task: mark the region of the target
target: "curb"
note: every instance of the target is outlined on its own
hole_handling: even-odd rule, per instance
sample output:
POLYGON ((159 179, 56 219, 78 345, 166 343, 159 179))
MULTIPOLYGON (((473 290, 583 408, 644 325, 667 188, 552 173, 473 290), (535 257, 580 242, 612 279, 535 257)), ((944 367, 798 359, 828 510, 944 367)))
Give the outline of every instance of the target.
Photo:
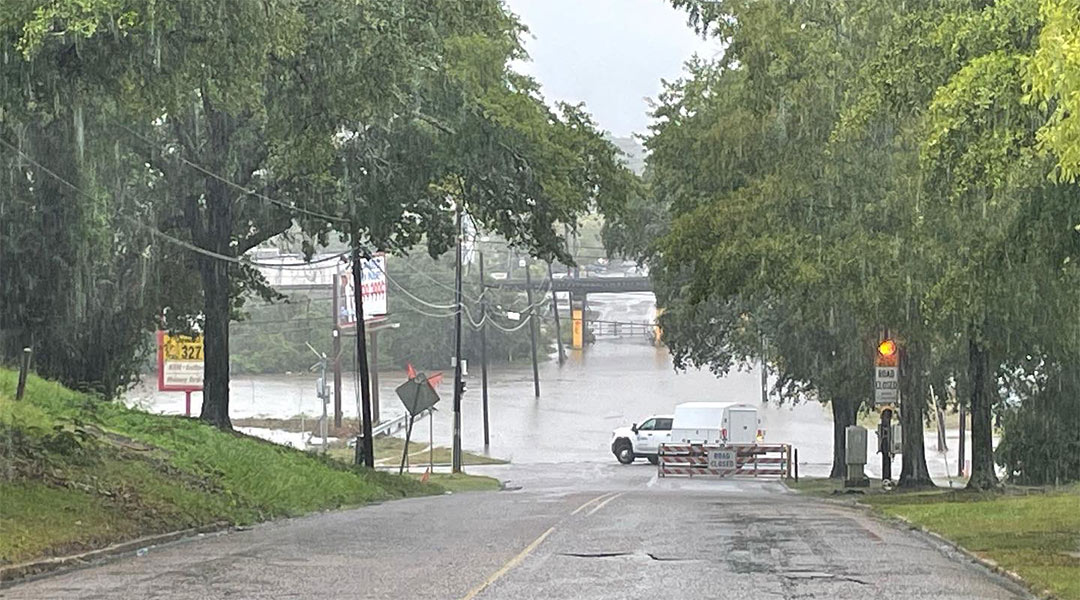
POLYGON ((902 516, 888 514, 878 510, 853 498, 832 498, 824 497, 818 499, 830 505, 858 510, 895 527, 899 527, 922 534, 930 539, 951 549, 992 573, 1005 579, 1031 598, 1036 598, 1040 600, 1061 600, 1047 590, 1037 591, 1032 584, 1016 573, 1003 568, 995 561, 980 556, 962 546, 958 543, 937 533, 902 516))
POLYGON ((113 558, 202 534, 223 532, 232 528, 232 524, 225 522, 218 522, 209 525, 139 538, 130 541, 118 543, 107 547, 67 556, 49 558, 0 567, 0 589, 40 576, 59 571, 76 569, 97 561, 113 558))
POLYGON ((867 507, 872 514, 882 519, 892 521, 896 524, 902 524, 906 527, 929 537, 935 541, 951 548, 975 563, 1017 585, 1031 596, 1043 600, 1060 600, 1047 590, 1039 591, 1033 588, 1032 584, 1024 579, 1018 574, 1002 567, 994 560, 982 557, 960 545, 960 544, 906 518, 898 515, 887 515, 875 510, 871 507, 867 507))

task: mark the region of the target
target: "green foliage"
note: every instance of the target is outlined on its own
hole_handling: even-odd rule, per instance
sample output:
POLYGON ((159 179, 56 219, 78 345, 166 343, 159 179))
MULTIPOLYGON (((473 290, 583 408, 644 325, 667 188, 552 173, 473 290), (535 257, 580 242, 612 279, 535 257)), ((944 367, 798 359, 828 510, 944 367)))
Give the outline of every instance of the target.
POLYGON ((1039 33, 1038 47, 1029 66, 1033 97, 1044 110, 1051 110, 1050 117, 1039 131, 1040 142, 1057 157, 1060 178, 1074 184, 1080 172, 1080 55, 1076 50, 1080 45, 1080 4, 1075 0, 1041 0, 1038 5, 1043 25, 1039 33))
POLYGON ((254 268, 230 260, 287 231, 297 234, 307 254, 339 237, 367 249, 403 253, 423 240, 434 257, 452 245, 455 206, 463 206, 480 228, 500 235, 536 256, 567 258, 561 229, 576 227, 578 215, 595 208, 615 213, 637 182, 580 106, 544 104, 537 83, 510 70, 509 61, 523 57, 518 38, 524 29, 498 0, 379 0, 311 2, 296 0, 197 0, 175 3, 146 0, 23 0, 0 7, 0 40, 10 58, 0 65, 0 138, 12 185, 3 188, 0 276, 16 283, 0 297, 1 356, 12 357, 25 345, 36 346, 43 372, 111 394, 127 385, 143 357, 147 330, 157 326, 163 311, 168 329, 201 328, 207 338, 204 419, 228 427, 228 323, 252 298, 279 299, 254 268))
POLYGON ((1078 209, 1074 188, 1048 178, 1057 162, 1045 152, 1068 137, 1065 113, 1053 111, 1068 89, 1057 87, 1070 61, 1063 57, 1064 23, 1076 15, 1060 11, 1064 3, 1011 0, 993 3, 880 1, 760 3, 678 1, 697 27, 727 41, 725 56, 714 63, 690 62, 686 78, 669 85, 655 114, 647 173, 656 215, 640 209, 610 228, 612 244, 632 249, 650 265, 658 293, 665 339, 679 364, 707 366, 720 374, 747 360, 767 360, 776 371, 781 399, 808 396, 833 402, 837 431, 868 395, 873 344, 885 326, 902 342, 904 441, 902 484, 929 483, 923 456, 922 418, 931 385, 939 391, 955 384, 959 401, 972 404, 975 457, 973 487, 994 485, 990 420, 996 411, 1015 429, 1009 463, 1024 462, 1027 481, 1047 481, 1048 475, 1075 477, 1071 469, 1026 449, 1036 431, 1055 435, 1052 445, 1069 448, 1073 438, 1062 429, 1039 429, 1040 414, 1070 409, 1065 394, 1038 393, 1011 372, 1042 378, 1075 363, 1080 317, 1075 300, 1078 209), (1008 397, 1019 400, 1015 409, 1004 409, 1008 397))

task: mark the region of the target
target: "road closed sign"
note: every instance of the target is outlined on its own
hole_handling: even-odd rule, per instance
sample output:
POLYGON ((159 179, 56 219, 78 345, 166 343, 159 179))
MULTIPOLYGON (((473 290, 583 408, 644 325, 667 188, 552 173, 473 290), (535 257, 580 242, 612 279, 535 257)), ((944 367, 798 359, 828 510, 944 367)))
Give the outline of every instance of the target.
POLYGON ((203 336, 194 337, 171 335, 159 330, 157 334, 158 344, 158 389, 162 391, 199 391, 203 389, 204 356, 203 336))
POLYGON ((879 405, 894 404, 899 402, 899 388, 898 367, 894 366, 876 366, 874 383, 875 389, 875 404, 879 405))
POLYGON ((713 449, 708 451, 708 466, 710 469, 729 470, 734 471, 736 468, 736 450, 732 449, 713 449))

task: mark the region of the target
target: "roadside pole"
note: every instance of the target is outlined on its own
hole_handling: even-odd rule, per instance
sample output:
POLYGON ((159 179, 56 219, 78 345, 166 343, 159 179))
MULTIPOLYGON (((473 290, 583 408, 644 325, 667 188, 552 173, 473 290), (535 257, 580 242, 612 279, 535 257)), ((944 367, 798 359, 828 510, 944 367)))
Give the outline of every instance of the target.
POLYGON ((965 457, 966 448, 966 409, 965 405, 961 401, 959 408, 959 430, 958 453, 957 476, 963 478, 966 456, 965 457))
POLYGON ((374 460, 372 430, 372 414, 371 410, 370 377, 366 345, 366 330, 364 316, 362 286, 362 266, 359 245, 359 237, 358 228, 354 226, 352 244, 352 266, 356 312, 357 361, 359 370, 362 418, 362 444, 364 463, 368 468, 374 468, 374 460))
POLYGON ((452 473, 461 473, 461 428, 462 370, 461 352, 462 336, 462 314, 463 310, 462 299, 462 213, 460 197, 456 202, 456 229, 457 235, 455 281, 455 361, 453 409, 452 473))
MULTIPOLYGON (((24 395, 26 382, 28 376, 32 352, 31 347, 25 347, 23 350, 23 354, 18 378, 16 394, 16 402, 22 399, 24 395)), ((190 408, 188 411, 190 415, 190 408)))
POLYGON ((892 468, 891 442, 890 438, 892 410, 890 409, 882 410, 879 428, 879 446, 882 458, 882 480, 892 480, 891 466, 892 468))
POLYGON ((554 285, 552 265, 551 262, 548 262, 549 285, 551 285, 552 307, 555 325, 555 333, 557 342, 558 356, 558 362, 560 366, 564 364, 565 360, 565 354, 563 345, 563 341, 561 337, 561 328, 557 300, 557 296, 554 285))
POLYGON ((342 427, 342 386, 341 357, 342 349, 341 344, 339 287, 340 281, 339 273, 335 271, 334 280, 332 288, 332 306, 334 325, 332 332, 333 373, 334 417, 335 427, 339 429, 342 427))
POLYGON ((481 289, 479 299, 481 350, 482 401, 484 440, 485 453, 488 449, 490 444, 489 419, 488 390, 488 366, 486 332, 486 293, 487 289, 484 277, 484 262, 483 251, 478 253, 479 265, 479 276, 481 289))
POLYGON ((373 424, 377 424, 381 421, 380 414, 380 401, 378 355, 378 331, 374 328, 370 331, 371 343, 371 371, 370 375, 371 381, 371 411, 373 424))
POLYGON ((899 386, 899 347, 886 328, 882 332, 880 340, 876 349, 874 369, 874 403, 880 412, 880 420, 878 430, 879 451, 882 458, 882 481, 892 480, 892 428, 891 421, 901 400, 899 386))
POLYGON ((528 259, 525 259, 525 272, 527 301, 529 305, 529 323, 531 343, 531 354, 535 397, 540 399, 540 386, 538 374, 537 341, 537 334, 535 316, 536 311, 533 302, 533 297, 528 259))

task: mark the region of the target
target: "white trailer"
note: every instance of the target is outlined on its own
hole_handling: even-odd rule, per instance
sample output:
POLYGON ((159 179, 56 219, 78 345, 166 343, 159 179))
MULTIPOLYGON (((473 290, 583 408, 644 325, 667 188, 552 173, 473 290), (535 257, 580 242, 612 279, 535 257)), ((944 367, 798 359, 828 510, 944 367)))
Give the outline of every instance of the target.
POLYGON ((689 402, 676 405, 670 438, 670 444, 686 443, 695 444, 753 444, 762 441, 764 435, 757 409, 752 405, 728 402, 689 402))

